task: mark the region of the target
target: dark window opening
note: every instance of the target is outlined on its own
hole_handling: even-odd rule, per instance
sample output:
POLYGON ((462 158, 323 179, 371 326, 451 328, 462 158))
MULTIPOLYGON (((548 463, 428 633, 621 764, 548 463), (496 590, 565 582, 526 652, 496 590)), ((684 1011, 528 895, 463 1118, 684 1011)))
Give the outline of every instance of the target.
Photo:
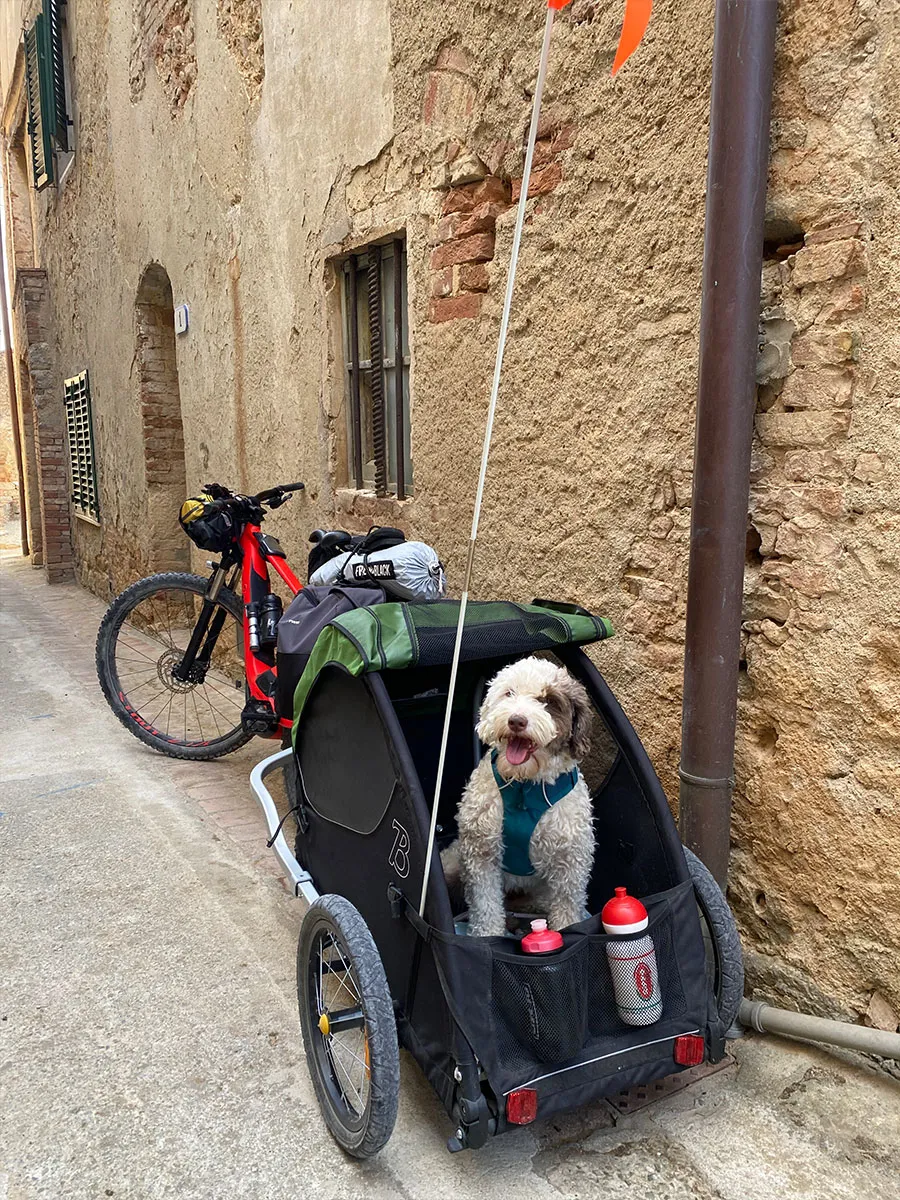
POLYGON ((348 473, 356 488, 372 488, 380 496, 394 494, 402 500, 412 491, 412 467, 410 455, 409 390, 409 337, 407 303, 407 266, 405 240, 399 237, 370 246, 348 257, 341 265, 345 379, 348 399, 348 473))

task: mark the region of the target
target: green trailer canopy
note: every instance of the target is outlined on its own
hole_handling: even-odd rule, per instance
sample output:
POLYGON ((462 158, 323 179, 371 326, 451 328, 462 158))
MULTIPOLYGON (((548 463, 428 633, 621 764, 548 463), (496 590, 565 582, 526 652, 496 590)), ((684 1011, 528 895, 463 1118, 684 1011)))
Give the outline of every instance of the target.
MULTIPOLYGON (((338 665, 354 676, 369 672, 403 669, 415 666, 438 666, 451 664, 459 611, 459 601, 444 600, 424 603, 391 602, 360 608, 334 618, 320 633, 294 694, 294 729, 319 672, 329 665, 338 665)), ((606 639, 614 634, 610 622, 574 605, 538 600, 529 605, 505 601, 470 602, 467 607, 460 659, 466 661, 520 656, 565 645, 582 645, 606 639)))

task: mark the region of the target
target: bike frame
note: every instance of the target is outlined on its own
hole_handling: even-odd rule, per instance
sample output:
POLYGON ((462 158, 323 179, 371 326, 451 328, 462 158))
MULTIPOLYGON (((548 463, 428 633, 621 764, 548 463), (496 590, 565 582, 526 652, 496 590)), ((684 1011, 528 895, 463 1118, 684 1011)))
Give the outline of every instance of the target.
POLYGON ((214 570, 207 588, 203 606, 182 661, 172 672, 178 679, 190 681, 205 674, 218 636, 226 619, 225 611, 214 606, 223 585, 233 588, 240 572, 243 604, 242 625, 245 672, 248 695, 248 707, 255 706, 257 711, 253 714, 260 723, 259 736, 278 736, 281 729, 291 729, 290 718, 276 719, 275 706, 276 663, 274 647, 268 646, 253 650, 250 643, 250 624, 247 611, 248 604, 260 604, 271 589, 269 567, 273 569, 295 596, 303 587, 288 564, 283 550, 275 537, 262 533, 259 523, 247 522, 242 530, 237 547, 224 551, 214 570))
MULTIPOLYGON (((279 543, 273 536, 262 534, 259 524, 247 523, 240 537, 242 593, 244 605, 243 628, 246 679, 250 698, 267 704, 275 712, 274 687, 277 674, 274 647, 267 647, 254 651, 250 648, 250 632, 246 606, 253 602, 260 602, 271 591, 269 565, 295 596, 303 587, 289 566, 279 543)), ((278 725, 290 729, 290 719, 282 718, 278 725)))

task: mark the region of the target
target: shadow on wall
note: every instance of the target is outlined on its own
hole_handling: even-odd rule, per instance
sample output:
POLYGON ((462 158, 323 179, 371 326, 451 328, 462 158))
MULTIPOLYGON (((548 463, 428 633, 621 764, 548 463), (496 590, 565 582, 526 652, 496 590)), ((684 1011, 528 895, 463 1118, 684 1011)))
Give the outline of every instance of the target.
POLYGON ((176 515, 185 495, 186 479, 182 417, 175 348, 173 294, 169 278, 163 266, 152 262, 145 270, 138 289, 135 306, 136 359, 147 497, 144 550, 148 567, 155 571, 189 569, 189 547, 178 526, 176 515))

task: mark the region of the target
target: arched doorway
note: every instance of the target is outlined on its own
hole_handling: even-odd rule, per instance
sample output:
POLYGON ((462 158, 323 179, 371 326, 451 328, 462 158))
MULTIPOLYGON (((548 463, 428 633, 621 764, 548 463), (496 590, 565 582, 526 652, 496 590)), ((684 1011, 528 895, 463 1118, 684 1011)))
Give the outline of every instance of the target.
POLYGON ((188 569, 190 561, 189 544, 178 524, 177 515, 186 492, 186 477, 182 417, 176 358, 172 288, 168 275, 162 266, 153 262, 145 270, 138 289, 135 308, 136 363, 138 370, 140 408, 147 493, 147 519, 144 532, 147 564, 154 571, 188 569))

